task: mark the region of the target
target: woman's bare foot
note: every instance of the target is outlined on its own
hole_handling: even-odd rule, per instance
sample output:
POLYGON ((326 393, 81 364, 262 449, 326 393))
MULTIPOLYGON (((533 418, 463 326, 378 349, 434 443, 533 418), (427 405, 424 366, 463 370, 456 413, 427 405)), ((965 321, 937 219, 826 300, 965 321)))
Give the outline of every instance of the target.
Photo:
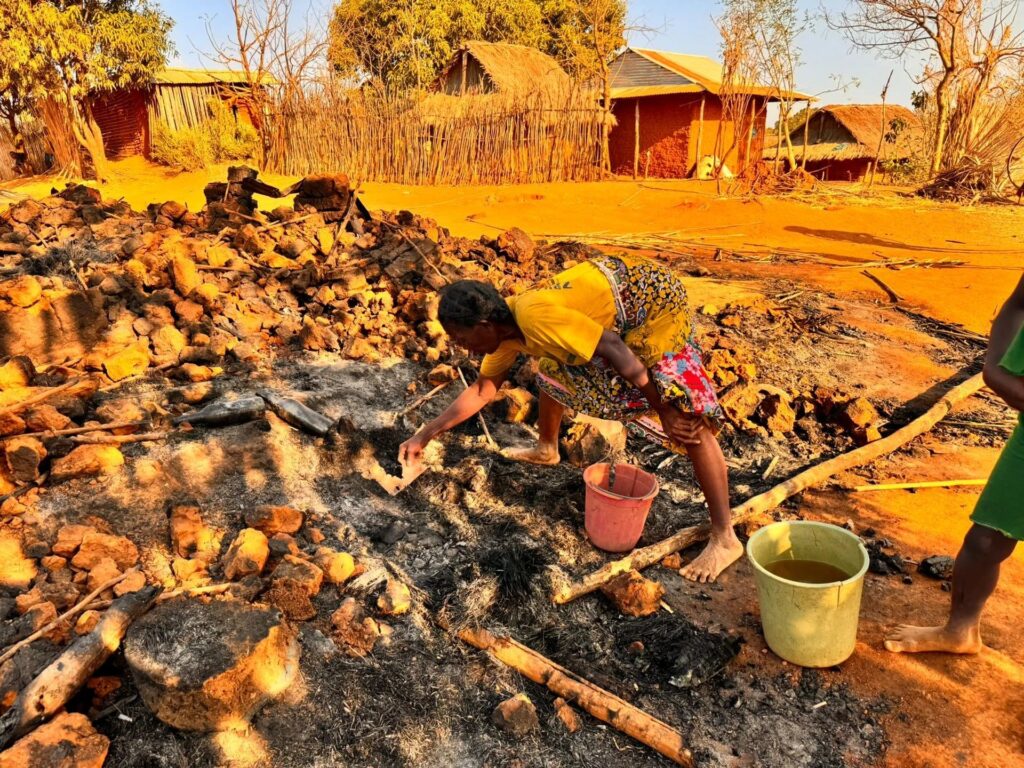
POLYGON ((964 630, 952 629, 948 625, 933 627, 920 627, 908 625, 900 625, 889 633, 883 643, 887 651, 899 653, 942 652, 960 654, 978 654, 982 646, 979 627, 974 626, 964 630))
POLYGON ((692 561, 679 570, 680 575, 692 581, 703 583, 712 582, 727 568, 743 554, 743 546, 736 536, 734 531, 730 528, 729 533, 718 536, 713 536, 703 551, 692 561))
POLYGON ((552 445, 538 444, 537 446, 529 448, 507 448, 502 451, 502 455, 511 460, 541 465, 557 465, 560 461, 560 457, 557 445, 552 445))

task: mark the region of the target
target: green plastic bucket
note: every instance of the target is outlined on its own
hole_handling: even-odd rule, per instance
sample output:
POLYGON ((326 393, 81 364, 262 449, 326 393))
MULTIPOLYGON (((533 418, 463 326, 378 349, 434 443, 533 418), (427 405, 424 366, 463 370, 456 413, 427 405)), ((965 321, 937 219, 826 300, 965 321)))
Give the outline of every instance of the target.
POLYGON ((864 575, 869 565, 868 553, 858 537, 837 526, 811 521, 776 522, 759 530, 747 542, 746 554, 754 570, 765 640, 773 652, 787 661, 805 667, 831 667, 849 658, 855 648, 864 575), (776 575, 764 567, 786 559, 819 561, 832 565, 851 575, 844 580, 821 584, 793 581, 776 575))

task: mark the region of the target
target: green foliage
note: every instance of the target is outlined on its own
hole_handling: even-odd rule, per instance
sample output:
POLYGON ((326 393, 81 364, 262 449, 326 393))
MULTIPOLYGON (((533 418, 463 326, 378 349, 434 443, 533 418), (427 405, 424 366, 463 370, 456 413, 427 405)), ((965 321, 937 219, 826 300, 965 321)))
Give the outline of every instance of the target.
POLYGON ((388 86, 400 88, 425 87, 431 83, 464 41, 471 40, 512 43, 535 47, 553 55, 571 70, 596 72, 591 19, 597 18, 610 29, 610 51, 623 45, 626 9, 625 0, 438 0, 429 4, 413 0, 341 0, 335 8, 330 25, 328 57, 336 73, 355 82, 369 79, 388 86))
POLYGON ((252 159, 257 152, 258 137, 252 126, 243 122, 236 122, 231 109, 217 98, 209 102, 211 117, 198 126, 174 131, 161 120, 156 121, 151 141, 151 155, 155 162, 188 170, 198 170, 213 164, 252 159))

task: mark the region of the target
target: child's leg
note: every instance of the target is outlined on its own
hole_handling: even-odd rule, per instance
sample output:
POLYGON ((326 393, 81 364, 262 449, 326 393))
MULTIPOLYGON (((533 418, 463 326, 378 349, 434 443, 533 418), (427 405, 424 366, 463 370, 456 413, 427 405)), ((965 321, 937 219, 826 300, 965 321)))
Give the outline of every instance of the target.
POLYGON ((1014 551, 1017 541, 995 530, 975 523, 967 534, 956 559, 953 576, 952 605, 949 619, 945 625, 933 627, 899 626, 885 640, 885 648, 892 652, 918 652, 941 651, 953 653, 977 653, 981 650, 980 618, 985 603, 997 585, 1001 563, 1014 551))
POLYGON ((712 431, 702 420, 699 444, 687 444, 685 448, 709 508, 712 528, 710 540, 703 551, 680 571, 681 575, 693 581, 704 582, 714 581, 718 575, 742 555, 744 548, 736 536, 732 525, 727 465, 717 439, 712 431))

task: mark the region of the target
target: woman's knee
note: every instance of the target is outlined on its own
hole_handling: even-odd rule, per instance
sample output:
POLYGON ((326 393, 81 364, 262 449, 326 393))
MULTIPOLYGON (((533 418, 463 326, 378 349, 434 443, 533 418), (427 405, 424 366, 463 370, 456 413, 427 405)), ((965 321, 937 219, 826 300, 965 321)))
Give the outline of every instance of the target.
POLYGON ((964 552, 980 559, 1001 561, 1009 557, 1016 545, 1017 541, 996 530, 980 524, 974 524, 965 538, 963 546, 964 552))

